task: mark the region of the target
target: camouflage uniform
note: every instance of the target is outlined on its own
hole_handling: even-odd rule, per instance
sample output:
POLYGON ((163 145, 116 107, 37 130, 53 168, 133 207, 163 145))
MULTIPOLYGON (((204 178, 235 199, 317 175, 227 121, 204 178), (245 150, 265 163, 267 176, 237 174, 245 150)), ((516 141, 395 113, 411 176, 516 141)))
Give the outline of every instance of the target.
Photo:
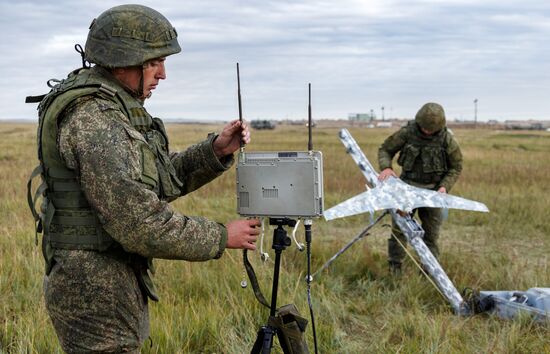
MULTIPOLYGON (((421 108, 415 119, 386 139, 379 149, 379 167, 381 171, 392 166, 393 157, 399 152, 398 164, 402 167, 402 173, 400 177, 405 182, 414 186, 434 190, 445 187, 448 193, 457 180, 462 170, 462 154, 459 146, 453 135, 445 126, 445 119, 443 109, 440 105, 433 103, 428 103, 421 108), (435 133, 431 135, 421 133, 420 127, 435 133)), ((433 254, 438 258, 439 252, 437 241, 442 220, 441 208, 419 208, 413 212, 418 212, 424 231, 424 241, 433 254)), ((393 236, 388 239, 388 251, 390 267, 399 268, 406 253, 393 236)), ((392 222, 392 233, 405 245, 406 239, 396 224, 392 222)))
MULTIPOLYGON (((201 261, 220 257, 225 247, 226 233, 224 226, 200 217, 187 217, 176 212, 152 187, 150 176, 156 173, 142 156, 144 143, 154 150, 113 101, 95 97, 82 97, 66 111, 60 125, 58 140, 59 152, 69 169, 77 171, 78 179, 88 201, 97 212, 103 228, 127 254, 135 254, 148 258, 183 259, 191 261, 201 261)), ((46 305, 64 349, 69 352, 91 350, 104 352, 136 349, 148 335, 147 297, 140 289, 134 268, 117 254, 80 250, 54 249, 53 254, 53 266, 45 282, 46 305)), ((184 195, 204 185, 229 168, 233 161, 231 157, 220 163, 214 154, 211 137, 204 142, 193 146, 183 152, 170 154, 170 162, 182 183, 180 195, 184 195)), ((153 157, 153 166, 160 157, 153 157)))
POLYGON ((167 136, 162 121, 149 115, 134 92, 129 92, 105 68, 95 66, 77 70, 55 87, 42 101, 40 107, 39 152, 45 189, 38 188, 45 196, 38 229, 44 231, 43 250, 46 261, 45 294, 46 306, 62 346, 66 352, 137 352, 149 333, 147 299, 158 300, 151 279, 153 258, 203 261, 220 257, 225 249, 227 234, 225 226, 201 217, 189 217, 176 212, 168 202, 195 190, 219 176, 233 164, 233 155, 218 159, 214 153, 212 144, 217 135, 210 134, 206 140, 181 152, 169 153, 167 136), (56 109, 60 110, 59 115, 50 112, 56 109))

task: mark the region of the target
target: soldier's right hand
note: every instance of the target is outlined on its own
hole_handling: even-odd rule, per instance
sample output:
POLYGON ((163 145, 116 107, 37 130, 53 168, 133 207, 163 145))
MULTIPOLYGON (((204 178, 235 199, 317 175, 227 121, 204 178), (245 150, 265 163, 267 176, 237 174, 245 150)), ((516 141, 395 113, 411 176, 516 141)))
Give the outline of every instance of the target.
POLYGON ((226 248, 235 249, 244 249, 255 250, 256 247, 255 243, 260 232, 260 227, 261 223, 259 219, 248 219, 246 220, 235 220, 226 224, 227 232, 227 241, 226 248))
POLYGON ((386 180, 389 176, 397 177, 397 176, 393 170, 394 169, 388 168, 387 168, 380 172, 380 173, 378 177, 379 180, 382 181, 386 180))
POLYGON ((409 213, 406 212, 398 209, 398 210, 395 211, 402 217, 406 217, 409 213))

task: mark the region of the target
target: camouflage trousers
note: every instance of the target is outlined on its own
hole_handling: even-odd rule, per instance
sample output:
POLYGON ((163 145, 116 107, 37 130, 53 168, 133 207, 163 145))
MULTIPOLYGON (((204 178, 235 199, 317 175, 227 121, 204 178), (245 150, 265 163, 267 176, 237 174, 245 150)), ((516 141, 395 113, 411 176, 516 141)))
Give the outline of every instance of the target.
POLYGON ((63 350, 68 353, 139 353, 141 345, 149 334, 149 325, 147 301, 141 291, 136 277, 131 267, 124 263, 96 252, 82 251, 56 250, 55 263, 50 273, 44 280, 45 301, 47 309, 63 350))
MULTIPOLYGON (((437 208, 418 208, 413 213, 417 213, 421 223, 421 225, 425 232, 423 240, 434 256, 438 259, 439 253, 439 249, 437 243, 439 233, 443 218, 441 209, 437 208)), ((401 264, 406 255, 405 251, 396 239, 392 235, 388 240, 388 254, 389 262, 393 264, 401 264)), ((397 225, 392 221, 392 234, 404 245, 408 245, 405 237, 397 225)))

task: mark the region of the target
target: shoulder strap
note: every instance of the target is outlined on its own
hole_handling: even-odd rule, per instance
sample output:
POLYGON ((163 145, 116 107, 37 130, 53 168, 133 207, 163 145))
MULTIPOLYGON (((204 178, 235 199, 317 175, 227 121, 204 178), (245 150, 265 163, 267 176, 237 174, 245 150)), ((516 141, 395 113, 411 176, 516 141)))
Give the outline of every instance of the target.
POLYGON ((249 262, 246 248, 243 251, 243 261, 246 271, 251 283, 255 296, 260 303, 269 308, 271 307, 265 298, 261 290, 254 270, 250 262, 249 262))

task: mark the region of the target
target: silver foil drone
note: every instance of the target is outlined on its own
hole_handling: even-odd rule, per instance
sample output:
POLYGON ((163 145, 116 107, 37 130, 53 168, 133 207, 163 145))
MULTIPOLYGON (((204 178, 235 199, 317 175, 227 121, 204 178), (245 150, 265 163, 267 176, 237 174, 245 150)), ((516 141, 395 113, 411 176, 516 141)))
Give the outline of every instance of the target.
POLYGON ((396 210, 401 210, 409 212, 413 209, 420 207, 450 208, 485 212, 489 209, 482 203, 458 197, 418 188, 406 184, 400 180, 392 177, 384 182, 378 181, 378 175, 351 135, 346 129, 341 129, 340 138, 347 150, 359 167, 372 188, 325 211, 324 215, 327 220, 368 212, 373 213, 377 210, 385 210, 385 212, 363 230, 351 241, 321 267, 313 276, 325 268, 355 242, 366 236, 369 230, 389 212, 418 255, 424 267, 453 308, 456 314, 465 315, 471 315, 483 312, 492 313, 499 317, 506 319, 512 319, 523 313, 530 315, 536 322, 545 322, 550 320, 550 288, 532 288, 526 291, 482 291, 477 293, 465 294, 466 300, 461 296, 440 265, 422 240, 424 232, 420 225, 410 215, 402 216, 396 210))
MULTIPOLYGON (((325 211, 324 216, 326 220, 349 216, 367 212, 373 213, 378 210, 385 210, 390 213, 393 219, 405 236, 408 242, 417 253, 424 268, 434 281, 441 292, 447 299, 457 314, 466 315, 470 314, 471 310, 422 239, 424 232, 420 225, 409 215, 402 216, 396 211, 401 210, 409 212, 416 208, 421 207, 449 208, 488 212, 488 208, 482 203, 446 194, 414 187, 407 184, 396 178, 392 177, 383 182, 378 180, 378 175, 347 129, 341 129, 339 136, 347 151, 358 165, 368 183, 372 188, 325 211)), ((365 236, 367 232, 375 223, 371 223, 366 229, 357 236, 353 242, 365 236)), ((328 261, 320 270, 324 269, 336 258, 338 254, 328 261)), ((382 218, 378 217, 377 222, 382 218)))

